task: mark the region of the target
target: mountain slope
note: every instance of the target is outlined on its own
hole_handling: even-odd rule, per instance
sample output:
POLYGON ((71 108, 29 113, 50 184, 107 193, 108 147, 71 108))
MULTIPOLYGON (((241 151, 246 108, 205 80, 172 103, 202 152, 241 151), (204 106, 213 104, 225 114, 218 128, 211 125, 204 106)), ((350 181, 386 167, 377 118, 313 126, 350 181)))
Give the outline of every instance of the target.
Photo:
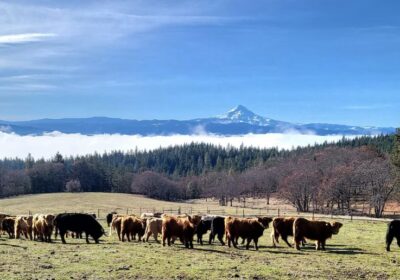
POLYGON ((295 124, 263 117, 258 115, 241 105, 240 105, 222 115, 216 117, 187 120, 133 120, 103 117, 81 118, 51 119, 45 119, 26 121, 11 122, 7 121, 0 121, 0 131, 7 132, 13 132, 20 135, 48 133, 54 131, 58 131, 64 133, 77 133, 89 135, 100 134, 123 134, 132 135, 136 134, 143 135, 162 135, 183 134, 187 135, 209 133, 220 135, 240 135, 244 134, 285 133, 292 132, 304 134, 329 135, 337 134, 344 135, 365 135, 388 134, 395 132, 395 128, 364 127, 330 124, 295 124))

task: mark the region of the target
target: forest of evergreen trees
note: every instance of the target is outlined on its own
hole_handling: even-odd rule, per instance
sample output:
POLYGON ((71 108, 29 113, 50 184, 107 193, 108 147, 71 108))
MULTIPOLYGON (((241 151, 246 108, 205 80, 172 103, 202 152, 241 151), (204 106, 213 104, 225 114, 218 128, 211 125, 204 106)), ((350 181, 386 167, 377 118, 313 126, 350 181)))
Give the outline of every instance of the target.
POLYGON ((374 199, 377 212, 381 211, 383 200, 387 201, 395 192, 390 154, 395 150, 397 134, 372 137, 360 137, 353 139, 343 139, 336 143, 328 143, 289 150, 267 149, 244 147, 237 148, 229 147, 224 148, 207 144, 191 144, 148 151, 115 152, 72 157, 64 157, 58 153, 50 160, 35 159, 30 156, 24 159, 4 159, 0 161, 0 195, 4 197, 22 194, 72 191, 99 192, 115 192, 138 193, 151 197, 168 200, 175 200, 204 197, 217 197, 224 203, 229 203, 234 197, 251 196, 269 197, 272 193, 277 193, 301 211, 332 209, 346 211, 350 210, 352 202, 362 196, 367 200, 374 199), (377 176, 372 174, 374 170, 386 175, 390 182, 380 177, 381 182, 372 181, 377 176), (367 185, 381 183, 385 190, 368 189, 367 185), (369 176, 373 178, 369 181, 364 180, 369 176), (393 190, 388 190, 388 185, 393 186, 393 190))

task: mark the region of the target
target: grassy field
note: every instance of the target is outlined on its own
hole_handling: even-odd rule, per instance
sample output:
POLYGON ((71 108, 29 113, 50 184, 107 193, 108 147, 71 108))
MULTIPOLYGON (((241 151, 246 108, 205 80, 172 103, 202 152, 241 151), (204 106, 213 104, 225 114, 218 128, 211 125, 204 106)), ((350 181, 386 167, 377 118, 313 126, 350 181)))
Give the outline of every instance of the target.
MULTIPOLYGON (((10 240, 3 235, 0 239, 0 271, 1 279, 211 279, 344 279, 400 279, 400 249, 392 243, 392 252, 386 253, 384 249, 385 222, 343 221, 344 225, 339 234, 329 241, 326 252, 315 251, 311 244, 299 252, 282 244, 277 248, 271 248, 270 229, 266 230, 260 242, 261 246, 260 251, 229 248, 218 244, 201 246, 196 244, 193 250, 184 249, 179 243, 168 248, 154 242, 142 243, 134 241, 130 243, 120 243, 115 236, 103 237, 100 245, 92 244, 87 245, 83 240, 67 239, 68 244, 62 245, 58 239, 52 244, 22 240, 10 240)), ((0 211, 15 214, 25 214, 29 211, 36 213, 72 211, 92 211, 99 209, 152 208, 191 207, 194 211, 205 208, 200 204, 186 204, 162 202, 137 196, 118 194, 85 193, 83 194, 55 194, 26 196, 0 200, 0 211)), ((219 206, 215 205, 213 209, 217 210, 219 206)))

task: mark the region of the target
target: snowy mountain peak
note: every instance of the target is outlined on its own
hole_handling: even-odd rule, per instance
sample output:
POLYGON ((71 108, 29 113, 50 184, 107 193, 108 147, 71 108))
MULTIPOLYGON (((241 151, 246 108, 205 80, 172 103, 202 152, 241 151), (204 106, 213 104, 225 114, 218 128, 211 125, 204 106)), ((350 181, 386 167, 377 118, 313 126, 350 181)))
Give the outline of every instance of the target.
POLYGON ((246 123, 254 125, 259 125, 263 126, 268 125, 268 124, 270 120, 256 114, 251 111, 244 106, 243 105, 239 105, 234 108, 228 111, 226 114, 219 116, 220 119, 227 120, 234 122, 246 123))

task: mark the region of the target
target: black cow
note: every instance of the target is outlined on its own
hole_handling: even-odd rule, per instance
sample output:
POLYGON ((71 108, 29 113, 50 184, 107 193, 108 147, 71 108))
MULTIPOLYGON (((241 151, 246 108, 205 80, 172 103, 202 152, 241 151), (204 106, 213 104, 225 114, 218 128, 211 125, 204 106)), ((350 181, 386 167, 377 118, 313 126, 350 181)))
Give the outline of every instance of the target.
POLYGON ((99 243, 99 238, 105 233, 103 228, 93 216, 89 214, 77 213, 65 213, 61 214, 58 214, 54 220, 54 224, 56 228, 56 232, 59 231, 61 238, 62 242, 65 243, 65 235, 67 231, 76 232, 78 233, 83 232, 86 234, 86 242, 89 243, 89 238, 88 240, 89 235, 94 239, 96 243, 99 243))
POLYGON ((203 245, 203 239, 202 241, 203 235, 207 233, 207 231, 211 229, 211 225, 212 221, 211 219, 205 220, 202 219, 199 223, 196 228, 197 242, 203 245))
POLYGON ((386 250, 389 251, 390 251, 390 246, 394 238, 396 238, 398 246, 400 247, 400 220, 392 220, 388 225, 388 227, 386 237, 386 250))
POLYGON ((223 237, 225 233, 225 219, 226 218, 217 216, 217 217, 214 218, 211 223, 211 232, 209 238, 209 244, 211 244, 214 240, 216 235, 222 245, 226 245, 225 244, 223 240, 223 237))
POLYGON ((10 239, 13 238, 15 238, 14 230, 15 222, 15 217, 6 217, 2 222, 2 227, 3 231, 7 232, 8 234, 10 239))
POLYGON ((106 217, 107 224, 110 228, 110 225, 112 221, 112 219, 114 214, 116 214, 118 213, 114 211, 109 213, 108 213, 106 217))

